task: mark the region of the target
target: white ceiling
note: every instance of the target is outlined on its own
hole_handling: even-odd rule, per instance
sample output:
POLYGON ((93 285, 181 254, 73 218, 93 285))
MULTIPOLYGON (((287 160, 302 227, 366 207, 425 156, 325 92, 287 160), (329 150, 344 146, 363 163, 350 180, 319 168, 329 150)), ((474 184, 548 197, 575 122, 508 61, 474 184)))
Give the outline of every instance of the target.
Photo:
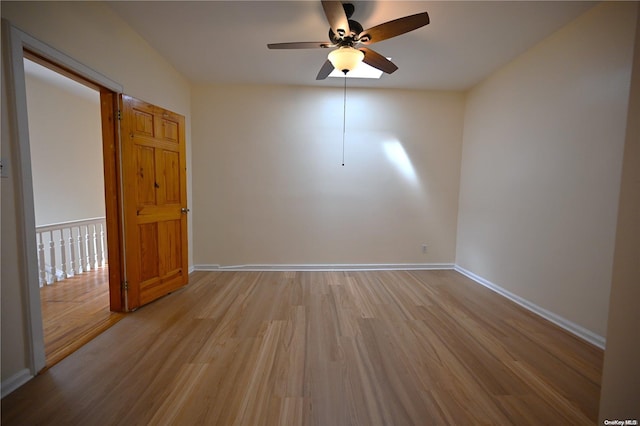
MULTIPOLYGON (((123 1, 108 2, 109 6, 180 72, 193 82, 230 84, 283 84, 329 86, 342 86, 341 79, 328 79, 317 83, 315 76, 326 59, 328 51, 324 49, 296 50, 268 50, 265 44, 296 41, 328 41, 328 27, 320 1, 123 1)), ((384 76, 379 80, 350 80, 350 86, 419 89, 466 90, 594 5, 594 2, 567 1, 354 1, 356 9, 352 18, 361 23, 365 29, 389 20, 425 11, 430 14, 431 24, 415 31, 369 46, 393 61, 400 68, 393 74, 384 76)))

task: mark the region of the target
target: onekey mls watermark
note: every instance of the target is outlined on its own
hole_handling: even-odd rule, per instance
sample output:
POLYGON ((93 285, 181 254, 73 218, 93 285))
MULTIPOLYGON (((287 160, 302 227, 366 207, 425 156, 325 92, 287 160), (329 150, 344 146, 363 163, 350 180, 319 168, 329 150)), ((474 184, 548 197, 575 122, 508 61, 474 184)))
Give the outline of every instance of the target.
POLYGON ((633 425, 637 426, 639 424, 637 419, 627 419, 623 420, 615 419, 613 420, 604 420, 603 424, 607 426, 622 426, 633 425))

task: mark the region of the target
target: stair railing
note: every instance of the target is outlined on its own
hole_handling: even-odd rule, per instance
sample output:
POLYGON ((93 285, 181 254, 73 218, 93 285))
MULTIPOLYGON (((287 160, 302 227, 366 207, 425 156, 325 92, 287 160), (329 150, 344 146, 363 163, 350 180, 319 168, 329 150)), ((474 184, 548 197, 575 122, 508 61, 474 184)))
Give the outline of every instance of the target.
POLYGON ((94 218, 46 225, 36 227, 36 235, 38 251, 39 278, 40 286, 49 285, 80 273, 89 272, 106 265, 107 242, 105 232, 106 226, 105 217, 94 218))

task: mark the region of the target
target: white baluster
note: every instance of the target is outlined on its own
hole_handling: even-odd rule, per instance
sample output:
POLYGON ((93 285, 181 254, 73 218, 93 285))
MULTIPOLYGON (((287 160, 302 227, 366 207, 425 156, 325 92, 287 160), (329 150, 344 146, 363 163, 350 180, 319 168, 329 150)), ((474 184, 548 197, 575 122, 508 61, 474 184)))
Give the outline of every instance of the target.
POLYGON ((94 269, 93 261, 94 257, 94 248, 92 234, 91 229, 91 225, 87 225, 86 230, 86 234, 87 256, 87 271, 94 269))
POLYGON ((96 224, 92 224, 92 230, 93 228, 92 237, 92 246, 94 250, 93 255, 94 255, 92 259, 93 268, 96 269, 100 266, 99 257, 99 250, 97 238, 98 236, 98 225, 96 224))
POLYGON ((69 274, 73 276, 76 275, 75 264, 76 266, 75 248, 74 244, 73 231, 73 227, 69 227, 69 238, 68 243, 70 255, 70 259, 69 264, 70 267, 69 274))
POLYGON ((67 273, 66 254, 66 242, 64 236, 64 229, 60 229, 60 241, 61 275, 62 275, 61 280, 67 279, 66 278, 68 277, 67 273))
POLYGON ((38 253, 39 275, 39 284, 42 288, 46 283, 45 255, 44 246, 42 239, 42 233, 38 231, 37 235, 38 239, 38 253))
POLYGON ((56 260, 55 251, 55 242, 53 234, 53 230, 49 232, 50 236, 49 246, 50 258, 50 269, 51 267, 50 275, 50 279, 47 284, 53 284, 56 280, 56 263, 55 258, 56 260))
POLYGON ((78 226, 77 240, 78 248, 78 265, 79 273, 86 272, 85 259, 85 240, 82 234, 82 226, 78 226))
POLYGON ((108 237, 106 234, 106 221, 102 221, 103 236, 103 240, 102 238, 103 246, 103 264, 108 267, 108 237))
POLYGON ((104 227, 103 223, 99 223, 99 228, 100 232, 99 233, 98 243, 99 258, 98 256, 99 266, 103 268, 106 264, 105 241, 105 236, 104 227))

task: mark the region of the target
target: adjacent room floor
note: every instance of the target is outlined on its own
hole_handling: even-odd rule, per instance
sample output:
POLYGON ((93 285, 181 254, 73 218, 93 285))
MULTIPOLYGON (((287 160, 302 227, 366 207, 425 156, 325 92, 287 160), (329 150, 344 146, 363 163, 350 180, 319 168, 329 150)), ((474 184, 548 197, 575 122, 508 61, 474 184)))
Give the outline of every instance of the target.
POLYGON ((82 273, 53 284, 44 286, 40 289, 46 362, 47 369, 51 367, 111 326, 121 319, 125 314, 110 312, 109 305, 108 266, 85 273, 82 273))

